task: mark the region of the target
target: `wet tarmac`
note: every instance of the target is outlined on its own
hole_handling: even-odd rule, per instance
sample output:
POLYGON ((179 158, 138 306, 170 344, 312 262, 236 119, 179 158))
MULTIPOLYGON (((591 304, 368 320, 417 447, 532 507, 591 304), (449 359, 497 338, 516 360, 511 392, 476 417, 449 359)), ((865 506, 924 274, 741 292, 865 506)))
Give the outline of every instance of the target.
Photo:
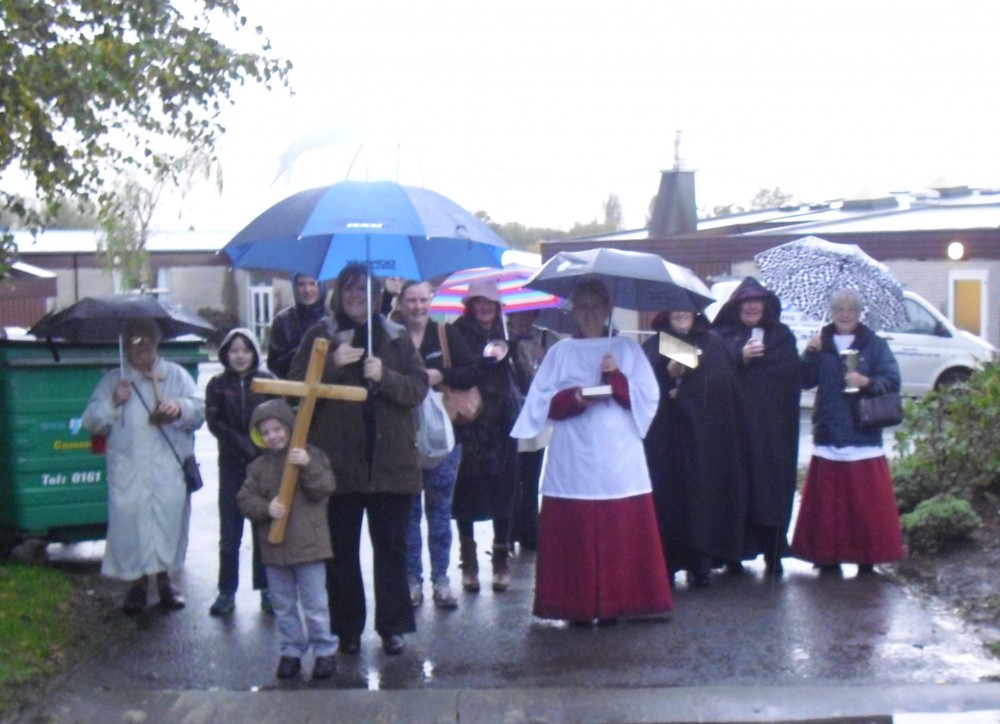
MULTIPOLYGON (((458 610, 437 610, 428 599, 417 611, 417 633, 408 636, 402 656, 384 655, 370 620, 358 656, 337 655, 338 672, 329 681, 309 681, 310 660, 301 679, 280 686, 274 676, 278 656, 275 620, 260 610, 258 597, 249 587, 249 530, 244 539, 236 614, 227 620, 209 617, 208 609, 216 594, 217 540, 215 441, 205 428, 198 433, 197 452, 207 487, 194 496, 190 547, 181 585, 189 603, 184 611, 168 613, 154 607, 140 617, 121 617, 118 640, 68 671, 47 711, 58 720, 90 721, 142 711, 142 720, 155 721, 157 711, 174 720, 221 721, 230 718, 283 721, 380 719, 386 721, 755 721, 901 712, 971 712, 1000 709, 1000 665, 955 615, 922 601, 884 575, 857 576, 854 566, 845 566, 844 577, 823 577, 802 561, 787 560, 783 579, 765 577, 762 562, 751 563, 742 575, 719 573, 707 589, 689 588, 680 575, 675 591, 676 609, 668 619, 622 620, 613 625, 583 628, 532 618, 533 555, 523 551, 513 560, 511 589, 499 594, 488 589, 489 560, 481 554, 483 592, 461 594, 458 610)), ((67 566, 97 567, 103 543, 49 546, 49 556, 67 566)), ((481 551, 489 547, 489 525, 475 526, 481 551)), ((202 386, 218 367, 204 364, 200 381, 202 386)), ((123 594, 124 584, 102 581, 101 585, 123 594)), ((451 578, 457 579, 457 541, 451 578)))

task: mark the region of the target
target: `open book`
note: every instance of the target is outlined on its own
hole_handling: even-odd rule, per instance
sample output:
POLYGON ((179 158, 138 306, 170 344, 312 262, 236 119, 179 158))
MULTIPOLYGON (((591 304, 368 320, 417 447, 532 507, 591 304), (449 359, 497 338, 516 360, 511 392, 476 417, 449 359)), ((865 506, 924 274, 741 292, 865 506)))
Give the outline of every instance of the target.
POLYGON ((691 369, 697 368, 698 364, 698 357, 701 351, 698 347, 685 342, 664 332, 660 332, 659 337, 659 353, 664 356, 676 361, 691 369))

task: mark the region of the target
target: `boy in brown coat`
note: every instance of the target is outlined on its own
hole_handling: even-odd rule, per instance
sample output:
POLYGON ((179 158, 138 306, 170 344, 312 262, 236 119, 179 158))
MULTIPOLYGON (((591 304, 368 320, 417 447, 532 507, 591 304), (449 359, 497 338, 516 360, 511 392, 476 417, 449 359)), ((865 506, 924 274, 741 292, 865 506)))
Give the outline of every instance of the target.
POLYGON ((246 480, 237 495, 238 507, 244 516, 255 522, 262 561, 266 567, 270 591, 280 636, 280 660, 276 674, 278 678, 287 679, 297 676, 301 669, 301 658, 311 645, 314 652, 313 678, 327 678, 334 674, 337 639, 330 632, 325 562, 332 554, 327 518, 327 500, 336 485, 327 454, 312 446, 288 449, 295 413, 282 398, 261 403, 252 413, 250 435, 256 445, 264 449, 264 454, 248 466, 246 480), (286 460, 300 467, 298 482, 290 508, 286 510, 277 497, 286 460), (288 517, 283 543, 275 544, 268 542, 271 521, 288 517), (307 626, 304 632, 298 611, 300 601, 307 626))

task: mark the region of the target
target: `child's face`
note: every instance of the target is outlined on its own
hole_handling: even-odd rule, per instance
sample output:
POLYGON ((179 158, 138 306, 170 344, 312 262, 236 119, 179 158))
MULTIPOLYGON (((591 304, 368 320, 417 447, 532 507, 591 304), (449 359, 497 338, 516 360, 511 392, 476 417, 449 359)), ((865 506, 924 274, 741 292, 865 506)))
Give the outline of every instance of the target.
POLYGON ((286 426, 282 422, 275 418, 269 418, 260 422, 258 426, 258 430, 267 449, 271 451, 281 451, 287 447, 289 439, 289 432, 286 426))
POLYGON ((254 352, 240 335, 233 339, 228 348, 227 357, 229 367, 238 374, 242 375, 250 371, 254 360, 254 352))

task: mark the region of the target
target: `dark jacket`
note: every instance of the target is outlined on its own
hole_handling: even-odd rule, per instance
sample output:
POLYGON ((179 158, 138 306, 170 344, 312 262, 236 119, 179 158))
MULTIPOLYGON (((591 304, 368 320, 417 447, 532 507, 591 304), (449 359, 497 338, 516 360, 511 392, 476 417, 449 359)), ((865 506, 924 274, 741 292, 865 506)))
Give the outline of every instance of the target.
POLYGON ((458 389, 468 389, 476 385, 476 357, 472 354, 461 335, 450 325, 445 325, 447 343, 448 343, 451 366, 445 369, 439 336, 439 324, 433 321, 428 321, 419 351, 427 369, 436 369, 442 372, 443 384, 458 389))
POLYGON ((329 559, 332 555, 329 528, 327 520, 327 499, 335 488, 335 481, 327 455, 316 447, 306 446, 311 461, 300 469, 296 488, 289 511, 283 543, 275 544, 268 541, 272 519, 268 512, 270 501, 278 494, 288 451, 274 452, 266 451, 248 467, 246 480, 237 495, 237 502, 242 515, 261 525, 255 526, 262 562, 266 565, 293 565, 329 559))
MULTIPOLYGON (((357 493, 416 493, 421 489, 422 477, 416 443, 416 428, 413 409, 421 404, 429 388, 424 364, 404 327, 378 316, 373 335, 373 354, 383 361, 383 380, 371 390, 365 403, 336 400, 318 400, 308 440, 328 453, 339 485, 336 494, 357 493)), ((321 380, 327 384, 367 386, 362 374, 362 361, 337 370, 332 362, 338 325, 332 318, 308 329, 290 367, 289 379, 301 380, 305 378, 314 338, 320 337, 332 341, 321 380)), ((365 347, 365 340, 355 335, 354 346, 365 347)))
MULTIPOLYGON (((290 366, 305 332, 323 319, 330 316, 329 309, 325 302, 325 286, 320 282, 320 298, 315 304, 307 305, 300 302, 297 296, 294 304, 279 311, 272 320, 268 338, 268 349, 267 366, 269 370, 282 379, 287 379, 290 366)), ((292 276, 293 294, 298 275, 292 276)))
POLYGON ((256 340, 249 329, 237 328, 229 332, 223 340, 219 349, 219 360, 223 363, 224 371, 210 379, 206 388, 206 419, 209 430, 217 438, 219 451, 218 462, 220 467, 242 469, 256 458, 259 452, 250 439, 248 431, 253 410, 271 396, 251 391, 250 387, 253 379, 274 379, 274 375, 260 368, 261 356, 256 340), (242 337, 255 353, 255 360, 250 372, 242 377, 229 367, 227 353, 230 345, 236 337, 242 337))
POLYGON ((844 371, 840 356, 833 339, 835 325, 829 324, 821 329, 821 350, 803 353, 803 389, 817 388, 813 414, 813 444, 838 447, 859 446, 882 446, 882 432, 881 428, 861 428, 857 423, 857 400, 861 395, 872 396, 888 392, 898 392, 900 388, 900 375, 897 363, 886 341, 877 335, 868 327, 859 323, 855 331, 855 339, 850 348, 858 350, 858 372, 873 380, 870 385, 856 394, 845 393, 844 371))

